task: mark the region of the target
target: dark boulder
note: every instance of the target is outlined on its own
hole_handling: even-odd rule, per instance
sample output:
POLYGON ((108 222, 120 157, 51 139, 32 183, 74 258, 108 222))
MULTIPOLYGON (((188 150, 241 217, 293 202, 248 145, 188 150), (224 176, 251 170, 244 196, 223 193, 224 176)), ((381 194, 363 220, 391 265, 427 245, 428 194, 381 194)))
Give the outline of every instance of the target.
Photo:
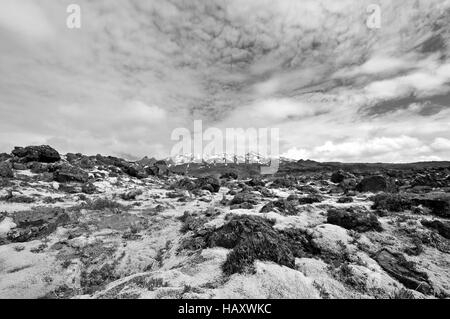
POLYGON ((448 183, 444 180, 441 180, 439 177, 434 174, 416 174, 418 175, 411 181, 411 185, 412 187, 421 186, 426 186, 434 188, 447 186, 448 183))
POLYGON ((373 230, 378 231, 382 231, 382 227, 378 220, 376 215, 364 209, 350 207, 345 209, 339 209, 333 208, 328 210, 327 223, 337 225, 347 229, 355 230, 361 232, 369 231, 373 230))
POLYGON ((256 178, 253 178, 249 181, 245 183, 247 185, 253 187, 259 186, 263 186, 263 187, 265 186, 265 182, 260 178, 254 177, 256 178))
POLYGON ((278 199, 280 200, 272 201, 263 206, 259 212, 262 213, 267 213, 273 211, 277 212, 284 215, 296 215, 297 213, 297 209, 296 207, 298 203, 296 201, 283 199, 278 199))
POLYGON ((0 162, 6 161, 7 160, 11 158, 12 156, 6 153, 0 153, 0 162))
POLYGON ((238 179, 238 174, 234 172, 225 172, 227 173, 223 173, 220 177, 222 179, 238 179))
POLYGON ((230 205, 230 210, 239 209, 251 209, 255 206, 254 205, 248 202, 244 202, 239 204, 234 204, 230 205))
POLYGON ((14 175, 11 164, 8 162, 0 162, 0 177, 5 178, 13 178, 14 176, 14 175))
POLYGON ((346 177, 345 173, 341 170, 334 172, 331 176, 330 181, 334 183, 339 183, 343 181, 346 177))
POLYGON ((293 178, 277 178, 271 183, 270 187, 273 188, 289 188, 294 187, 297 185, 297 181, 293 178))
POLYGON ((13 169, 18 170, 27 170, 27 166, 25 164, 21 163, 14 162, 12 165, 13 169))
POLYGON ((186 177, 177 181, 170 186, 171 189, 183 189, 191 191, 195 189, 196 187, 196 182, 193 180, 187 177, 186 177))
POLYGON ((232 217, 230 221, 220 228, 204 237, 207 246, 212 247, 218 246, 230 249, 234 249, 228 255, 226 260, 222 267, 225 274, 230 275, 234 273, 240 273, 252 271, 255 260, 271 261, 291 268, 295 268, 295 257, 292 251, 290 243, 282 234, 273 228, 273 222, 264 218, 253 216, 238 216, 232 217))
POLYGON ((135 200, 137 196, 141 195, 143 192, 143 191, 139 189, 135 189, 127 192, 123 194, 121 194, 121 198, 124 200, 135 200))
POLYGON ((352 197, 348 196, 343 196, 345 197, 340 197, 337 201, 337 203, 350 203, 354 201, 352 197))
POLYGON ((58 182, 62 183, 75 182, 79 182, 84 183, 88 182, 89 177, 87 172, 77 167, 66 164, 58 168, 54 173, 54 179, 58 182))
POLYGON ((150 175, 157 176, 164 176, 169 174, 169 170, 168 166, 166 162, 162 160, 158 161, 156 161, 151 165, 146 166, 145 168, 146 172, 150 175))
POLYGON ((13 220, 17 227, 8 232, 7 236, 10 241, 15 242, 23 242, 39 238, 46 236, 55 231, 58 226, 68 223, 70 218, 67 213, 65 213, 64 209, 56 207, 37 207, 30 211, 24 211, 18 212, 13 215, 13 220))
POLYGON ((50 171, 50 168, 48 164, 47 163, 37 162, 28 162, 27 164, 27 168, 31 170, 31 172, 37 174, 46 173, 50 171))
POLYGON ((245 203, 249 203, 250 204, 255 205, 259 203, 259 198, 256 194, 249 192, 241 192, 237 194, 236 194, 232 200, 231 200, 230 204, 233 205, 245 203))
POLYGON ((303 197, 299 197, 298 200, 298 204, 302 205, 306 204, 310 204, 317 203, 321 202, 323 199, 321 196, 317 195, 310 195, 303 197))
POLYGON ((38 162, 51 163, 59 161, 61 158, 59 154, 56 150, 51 147, 47 145, 42 145, 40 146, 28 146, 24 148, 22 147, 17 147, 12 151, 12 155, 19 158, 24 162, 30 162, 34 161, 38 162))
POLYGON ((216 178, 212 176, 207 176, 209 177, 203 177, 196 180, 196 186, 198 189, 207 190, 211 192, 212 193, 216 193, 219 191, 220 187, 220 181, 216 178))
POLYGON ((412 201, 406 196, 402 194, 380 193, 370 198, 374 203, 371 208, 378 210, 385 210, 393 212, 400 212, 412 209, 412 201))
POLYGON ((442 236, 448 239, 450 239, 450 222, 444 222, 437 220, 430 221, 426 220, 422 220, 421 223, 424 226, 435 230, 442 236))
POLYGON ((450 196, 442 194, 427 194, 427 195, 416 197, 411 200, 416 205, 421 205, 430 209, 432 214, 442 217, 446 218, 450 218, 450 196))
POLYGON ((411 262, 408 262, 402 254, 390 252, 390 251, 386 249, 382 249, 376 254, 375 259, 382 268, 390 275, 396 279, 400 282, 407 288, 411 289, 416 290, 425 294, 432 294, 433 290, 428 281, 428 277, 426 273, 421 272, 417 271, 411 262))
POLYGON ((129 163, 127 162, 123 162, 122 165, 122 171, 126 174, 132 177, 139 178, 137 179, 142 179, 148 177, 148 172, 142 167, 136 164, 129 163))
POLYGON ((386 192, 390 192, 395 191, 395 187, 388 179, 381 175, 372 175, 374 176, 369 176, 362 179, 356 186, 356 190, 360 192, 379 192, 381 191, 386 192))

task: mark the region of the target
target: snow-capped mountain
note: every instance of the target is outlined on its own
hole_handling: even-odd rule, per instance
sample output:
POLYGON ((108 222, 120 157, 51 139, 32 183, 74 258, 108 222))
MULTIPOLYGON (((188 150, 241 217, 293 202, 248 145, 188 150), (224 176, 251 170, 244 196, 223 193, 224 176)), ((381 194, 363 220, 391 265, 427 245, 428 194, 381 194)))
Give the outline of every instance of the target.
POLYGON ((267 164, 271 161, 269 157, 265 157, 255 152, 250 152, 244 155, 228 154, 230 153, 216 154, 204 155, 203 158, 199 155, 193 154, 183 154, 177 155, 166 160, 171 162, 175 165, 190 163, 202 163, 202 162, 210 164, 213 163, 225 163, 223 164, 232 163, 248 163, 267 164))

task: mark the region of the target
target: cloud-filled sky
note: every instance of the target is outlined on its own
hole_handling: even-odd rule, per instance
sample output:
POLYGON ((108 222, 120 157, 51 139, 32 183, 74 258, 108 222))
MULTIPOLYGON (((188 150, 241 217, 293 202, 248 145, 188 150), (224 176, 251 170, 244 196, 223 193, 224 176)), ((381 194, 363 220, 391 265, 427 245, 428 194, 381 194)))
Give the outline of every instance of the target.
POLYGON ((179 127, 191 128, 194 120, 203 120, 203 127, 232 128, 280 128, 280 150, 283 156, 326 161, 367 162, 406 162, 430 160, 450 160, 450 0, 277 0, 94 0, 0 0, 0 152, 10 152, 14 145, 50 144, 62 152, 100 153, 133 158, 147 156, 166 157, 175 142, 170 140, 172 129, 179 127), (67 6, 75 2, 81 6, 81 29, 66 28, 67 6), (372 3, 380 4, 381 12, 381 29, 370 29, 366 26, 367 6, 372 3))

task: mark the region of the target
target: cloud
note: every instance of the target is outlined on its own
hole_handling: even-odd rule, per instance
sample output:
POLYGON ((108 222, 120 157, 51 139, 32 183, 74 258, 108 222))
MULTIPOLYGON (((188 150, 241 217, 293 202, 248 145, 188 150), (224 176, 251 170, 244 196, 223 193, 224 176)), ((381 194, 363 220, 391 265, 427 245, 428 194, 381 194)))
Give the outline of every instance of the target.
POLYGON ((18 1, 10 0, 3 0, 1 4, 0 17, 0 26, 12 32, 25 37, 29 40, 40 40, 45 39, 55 34, 54 29, 44 12, 35 1, 27 0, 18 1))
MULTIPOLYGON (((281 156, 296 159, 313 159, 321 161, 333 161, 356 162, 364 161, 371 162, 409 162, 435 160, 442 160, 443 157, 433 153, 429 146, 419 139, 407 136, 401 136, 397 137, 378 137, 370 139, 363 139, 359 138, 339 143, 328 141, 321 145, 316 147, 311 150, 294 148, 290 149, 281 156)), ((450 150, 446 144, 450 140, 438 140, 430 147, 441 147, 441 150, 450 150)))
POLYGON ((439 151, 450 151, 450 139, 439 137, 435 139, 431 145, 431 149, 432 148, 439 151))
MULTIPOLYGON (((4 0, 0 14, 0 53, 2 57, 0 85, 0 137, 4 137, 0 149, 9 152, 12 146, 51 141, 65 151, 161 156, 168 155, 171 147, 170 134, 175 127, 191 127, 194 119, 202 119, 205 127, 280 127, 282 152, 297 148, 318 157, 331 159, 333 153, 345 159, 360 160, 382 160, 382 155, 363 148, 363 143, 372 141, 374 149, 396 148, 399 156, 387 155, 386 159, 401 160, 415 157, 402 148, 409 148, 402 135, 430 146, 436 138, 450 135, 448 104, 450 73, 448 36, 449 1, 430 0, 402 3, 382 0, 382 29, 370 30, 365 26, 366 8, 371 1, 298 0, 210 0, 168 0, 78 1, 82 11, 82 29, 68 30, 65 25, 69 0, 16 1, 4 0), (345 146, 353 148, 352 154, 345 154, 345 146)), ((445 157, 445 150, 430 147, 423 155, 445 157)))

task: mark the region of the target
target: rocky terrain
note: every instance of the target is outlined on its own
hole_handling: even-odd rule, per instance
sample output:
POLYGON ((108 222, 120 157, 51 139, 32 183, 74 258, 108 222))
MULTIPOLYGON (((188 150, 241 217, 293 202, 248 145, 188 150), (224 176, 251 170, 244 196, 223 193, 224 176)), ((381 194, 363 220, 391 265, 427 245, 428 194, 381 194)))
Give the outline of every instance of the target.
POLYGON ((111 156, 72 154, 61 155, 49 146, 16 147, 10 154, 0 154, 0 298, 446 298, 450 297, 450 162, 436 162, 405 164, 348 164, 305 161, 282 163, 276 176, 260 176, 258 165, 232 164, 188 164, 168 166, 166 162, 145 158, 135 163, 111 156))

